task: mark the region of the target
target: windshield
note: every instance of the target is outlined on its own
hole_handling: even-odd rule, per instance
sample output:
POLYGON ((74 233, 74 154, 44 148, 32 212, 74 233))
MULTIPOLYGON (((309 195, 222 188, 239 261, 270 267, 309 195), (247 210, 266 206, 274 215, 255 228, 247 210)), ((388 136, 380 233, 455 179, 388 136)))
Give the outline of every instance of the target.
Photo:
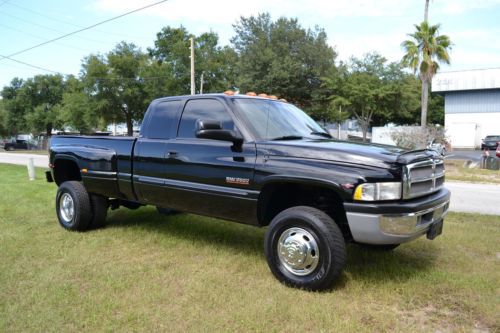
POLYGON ((243 119, 255 136, 256 140, 288 140, 306 138, 312 138, 331 137, 328 133, 311 118, 301 110, 293 105, 287 103, 271 100, 248 98, 234 98, 235 110, 238 116, 243 119))
POLYGON ((492 140, 490 141, 496 140, 500 140, 500 136, 486 136, 486 140, 492 140))

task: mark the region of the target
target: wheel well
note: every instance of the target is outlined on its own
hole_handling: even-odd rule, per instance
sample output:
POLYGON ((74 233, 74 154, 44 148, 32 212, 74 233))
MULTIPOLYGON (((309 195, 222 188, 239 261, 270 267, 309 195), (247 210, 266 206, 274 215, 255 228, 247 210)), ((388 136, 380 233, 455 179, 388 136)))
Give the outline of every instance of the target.
POLYGON ((258 214, 259 222, 262 226, 267 226, 278 213, 288 208, 296 206, 309 206, 314 207, 323 211, 327 214, 335 221, 342 231, 346 240, 352 239, 341 197, 336 191, 330 188, 316 185, 312 185, 289 183, 275 183, 267 185, 263 188, 259 202, 258 214))
POLYGON ((57 159, 54 164, 54 173, 53 171, 55 181, 58 186, 64 182, 72 180, 77 181, 81 181, 82 179, 80 171, 77 163, 71 160, 63 159, 57 159))

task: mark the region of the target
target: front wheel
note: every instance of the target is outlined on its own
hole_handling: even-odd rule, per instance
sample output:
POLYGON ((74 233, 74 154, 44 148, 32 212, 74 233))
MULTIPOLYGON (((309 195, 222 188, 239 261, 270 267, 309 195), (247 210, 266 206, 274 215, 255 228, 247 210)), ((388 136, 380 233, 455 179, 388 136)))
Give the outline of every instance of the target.
POLYGON ((277 215, 272 221, 266 233, 265 240, 265 252, 270 269, 277 279, 289 286, 311 290, 322 290, 330 288, 335 280, 340 276, 345 265, 346 257, 345 241, 339 228, 332 218, 322 211, 312 207, 302 206, 297 206, 285 210, 277 215))

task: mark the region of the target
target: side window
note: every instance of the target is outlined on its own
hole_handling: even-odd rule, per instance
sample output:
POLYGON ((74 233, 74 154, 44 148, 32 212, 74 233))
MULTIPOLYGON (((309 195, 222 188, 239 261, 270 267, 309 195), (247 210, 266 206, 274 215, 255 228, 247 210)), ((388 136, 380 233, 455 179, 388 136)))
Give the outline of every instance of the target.
POLYGON ((234 124, 230 116, 222 103, 214 99, 197 99, 193 100, 189 100, 184 109, 180 122, 178 133, 178 137, 185 138, 195 138, 196 124, 197 120, 215 120, 221 122, 223 128, 229 130, 234 130, 234 124))
POLYGON ((175 136, 175 132, 172 133, 176 112, 180 105, 180 100, 175 100, 171 101, 167 101, 159 103, 155 108, 154 112, 149 122, 148 127, 148 138, 155 139, 168 139, 175 136))

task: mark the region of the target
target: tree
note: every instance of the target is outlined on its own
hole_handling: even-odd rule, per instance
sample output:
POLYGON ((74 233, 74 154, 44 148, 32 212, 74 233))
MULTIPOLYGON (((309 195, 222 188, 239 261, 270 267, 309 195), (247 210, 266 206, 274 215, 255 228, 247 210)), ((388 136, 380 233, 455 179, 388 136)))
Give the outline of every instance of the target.
POLYGON ((8 130, 6 126, 7 118, 7 112, 5 108, 3 99, 0 99, 0 136, 4 136, 8 134, 8 130))
POLYGON ((14 135, 26 130, 27 130, 27 126, 25 116, 27 107, 23 103, 18 97, 20 91, 24 83, 22 79, 18 78, 14 78, 9 85, 4 87, 1 93, 6 114, 6 121, 5 123, 9 133, 14 135))
POLYGON ((433 77, 439 69, 439 63, 450 64, 450 57, 448 52, 451 48, 451 42, 448 36, 444 35, 439 35, 439 31, 440 25, 429 25, 426 20, 419 25, 415 25, 416 32, 408 35, 413 39, 404 41, 402 44, 405 54, 402 60, 403 65, 412 69, 415 73, 419 72, 419 77, 422 82, 421 105, 421 126, 425 127, 427 123, 427 116, 429 89, 429 85, 433 77))
POLYGON ((145 89, 144 80, 146 69, 150 64, 148 57, 137 47, 133 44, 121 42, 110 52, 106 56, 98 55, 92 55, 84 59, 82 73, 82 80, 84 81, 86 94, 95 101, 95 108, 106 122, 125 122, 127 126, 127 131, 128 135, 133 135, 133 127, 134 121, 141 121, 149 103, 145 89))
POLYGON ((246 18, 242 16, 238 23, 233 26, 236 34, 231 40, 238 55, 238 75, 237 86, 243 91, 265 92, 283 97, 307 109, 311 108, 315 90, 321 89, 322 79, 335 65, 336 52, 327 44, 327 36, 324 30, 317 27, 313 30, 302 28, 297 19, 280 18, 273 22, 268 13, 246 18))
POLYGON ((204 33, 198 36, 189 33, 184 27, 174 28, 167 26, 158 33, 153 48, 148 49, 149 55, 155 59, 159 65, 163 65, 165 70, 164 74, 168 73, 169 78, 165 84, 165 95, 181 95, 190 93, 190 38, 194 38, 195 52, 195 73, 196 91, 200 93, 201 76, 203 73, 203 92, 220 92, 234 87, 235 81, 235 67, 237 56, 232 48, 219 46, 218 34, 211 32, 204 33))
POLYGON ((94 99, 92 98, 84 92, 84 86, 82 82, 73 76, 69 76, 66 82, 66 90, 63 95, 61 103, 58 106, 57 111, 60 122, 65 126, 82 133, 88 133, 103 126, 100 121, 102 119, 96 110, 94 99))
POLYGON ((429 0, 425 0, 424 18, 424 22, 427 22, 428 20, 428 14, 429 4, 429 0))
POLYGON ((374 116, 381 113, 387 112, 387 97, 390 92, 387 85, 384 84, 376 75, 365 72, 352 72, 347 78, 344 88, 344 96, 349 102, 348 109, 356 118, 363 134, 363 141, 366 141, 367 133, 374 116))
POLYGON ((21 88, 17 97, 26 108, 26 112, 25 116, 28 129, 35 132, 45 132, 47 136, 50 136, 53 128, 61 125, 58 118, 57 107, 61 101, 65 86, 64 78, 58 74, 56 75, 37 75, 33 78, 27 79, 21 88))

